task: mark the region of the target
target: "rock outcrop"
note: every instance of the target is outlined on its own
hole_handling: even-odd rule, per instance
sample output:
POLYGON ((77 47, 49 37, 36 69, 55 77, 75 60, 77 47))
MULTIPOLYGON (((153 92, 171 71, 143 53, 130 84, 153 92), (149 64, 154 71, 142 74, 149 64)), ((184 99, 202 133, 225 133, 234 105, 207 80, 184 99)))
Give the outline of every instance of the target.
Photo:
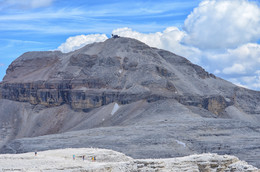
MULTIPOLYGON (((73 109, 84 110, 99 107, 113 102, 117 102, 121 104, 126 104, 144 99, 153 101, 170 98, 182 99, 183 95, 189 94, 192 100, 200 96, 202 107, 206 107, 214 113, 219 114, 224 107, 226 103, 219 104, 209 101, 208 96, 212 97, 217 96, 215 100, 219 99, 218 90, 209 88, 216 82, 222 82, 213 75, 208 73, 200 67, 193 64, 183 58, 165 51, 152 48, 138 41, 126 38, 118 38, 116 39, 111 39, 103 43, 89 45, 79 50, 66 54, 59 52, 33 52, 25 53, 11 64, 7 70, 7 74, 4 79, 1 85, 1 98, 6 99, 34 104, 41 104, 47 107, 58 106, 64 104, 69 104, 73 109), (212 81, 208 86, 206 80, 212 81), (198 89, 193 81, 198 83, 198 89), (191 85, 191 87, 184 85, 191 85)), ((235 87, 228 83, 221 81, 230 87, 235 87)), ((228 95, 230 99, 234 92, 232 89, 232 93, 228 95)))
POLYGON ((184 58, 164 50, 153 48, 133 39, 120 37, 108 39, 104 42, 91 44, 70 53, 62 53, 58 51, 40 52, 28 52, 19 57, 8 67, 6 75, 0 85, 0 153, 18 153, 32 151, 71 147, 92 147, 109 148, 123 152, 135 158, 167 158, 198 153, 213 152, 223 154, 233 154, 255 166, 259 167, 260 151, 260 92, 238 87, 207 72, 199 66, 192 63, 184 58), (71 138, 81 141, 75 143, 71 138))
POLYGON ((167 159, 134 159, 121 153, 110 150, 100 149, 59 149, 61 150, 57 150, 38 152, 36 157, 33 152, 24 154, 8 155, 0 155, 0 171, 69 171, 90 171, 94 172, 107 171, 119 172, 124 171, 136 171, 143 172, 147 171, 151 172, 170 171, 182 171, 205 172, 230 172, 234 171, 253 172, 259 171, 258 169, 240 160, 235 156, 211 154, 203 154, 187 156, 187 157, 167 159), (94 162, 91 157, 96 157, 94 162), (75 159, 73 161, 73 155, 75 155, 75 159))
MULTIPOLYGON (((58 106, 64 104, 69 104, 73 109, 84 110, 95 108, 115 102, 122 104, 127 104, 141 100, 156 101, 162 99, 176 99, 182 101, 181 103, 190 104, 204 108, 217 115, 221 114, 227 106, 240 102, 235 100, 237 95, 242 95, 237 99, 248 99, 249 97, 244 95, 250 91, 239 89, 233 85, 210 74, 200 67, 193 64, 184 58, 163 50, 152 48, 136 40, 125 38, 113 38, 101 43, 97 43, 86 46, 79 50, 70 53, 64 54, 58 51, 50 52, 29 52, 24 54, 17 59, 8 67, 6 75, 0 85, 1 90, 0 94, 0 98, 23 102, 28 102, 35 105, 41 104, 47 107, 58 106)), ((256 95, 250 97, 252 105, 259 100, 259 92, 252 92, 251 95, 256 95)), ((260 108, 256 108, 256 113, 260 113, 260 108)))

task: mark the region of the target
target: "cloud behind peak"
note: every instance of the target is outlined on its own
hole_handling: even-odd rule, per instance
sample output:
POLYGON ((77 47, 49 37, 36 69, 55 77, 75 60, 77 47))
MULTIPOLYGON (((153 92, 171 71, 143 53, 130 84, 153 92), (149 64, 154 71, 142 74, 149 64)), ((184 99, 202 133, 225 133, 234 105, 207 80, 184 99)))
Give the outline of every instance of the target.
POLYGON ((184 41, 187 44, 195 46, 202 49, 210 49, 231 48, 235 48, 243 44, 250 42, 256 42, 260 37, 260 8, 255 3, 244 0, 229 1, 223 0, 205 0, 200 3, 198 7, 194 9, 192 13, 186 18, 184 25, 184 29, 188 34, 184 41))

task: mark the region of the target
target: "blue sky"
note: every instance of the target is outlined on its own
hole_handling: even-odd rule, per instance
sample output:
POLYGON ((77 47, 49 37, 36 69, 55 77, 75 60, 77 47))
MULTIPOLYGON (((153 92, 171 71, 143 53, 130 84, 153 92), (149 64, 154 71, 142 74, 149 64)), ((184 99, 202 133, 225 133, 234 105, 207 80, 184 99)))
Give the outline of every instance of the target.
POLYGON ((152 0, 130 0, 126 1, 118 0, 113 0, 109 1, 103 0, 79 0, 75 1, 63 0, 0 0, 0 78, 3 78, 5 71, 12 61, 25 52, 30 51, 54 50, 57 49, 68 51, 75 49, 96 40, 102 40, 110 36, 112 32, 124 36, 132 37, 140 40, 152 46, 169 50, 186 57, 193 62, 202 66, 208 71, 235 83, 256 90, 260 90, 260 46, 259 46, 260 34, 260 15, 259 5, 257 1, 237 0, 233 1, 215 0, 162 0, 158 1, 152 0), (68 42, 68 37, 73 42, 68 42))

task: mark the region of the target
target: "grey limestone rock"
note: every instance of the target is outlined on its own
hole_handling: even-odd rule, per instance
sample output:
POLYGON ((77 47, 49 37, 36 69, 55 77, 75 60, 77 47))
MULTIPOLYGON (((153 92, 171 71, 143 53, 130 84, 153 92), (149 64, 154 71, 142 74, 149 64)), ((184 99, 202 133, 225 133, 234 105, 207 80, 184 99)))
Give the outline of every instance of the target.
POLYGON ((236 86, 207 72, 199 66, 192 63, 186 59, 167 51, 150 47, 134 39, 120 37, 106 40, 105 42, 90 44, 78 50, 68 53, 62 53, 58 51, 42 52, 28 52, 16 59, 9 67, 6 75, 0 85, 0 153, 18 153, 37 150, 44 150, 71 147, 96 147, 112 149, 123 152, 135 158, 164 158, 188 155, 195 153, 215 152, 221 154, 232 154, 258 167, 260 156, 260 92, 250 90, 236 86))

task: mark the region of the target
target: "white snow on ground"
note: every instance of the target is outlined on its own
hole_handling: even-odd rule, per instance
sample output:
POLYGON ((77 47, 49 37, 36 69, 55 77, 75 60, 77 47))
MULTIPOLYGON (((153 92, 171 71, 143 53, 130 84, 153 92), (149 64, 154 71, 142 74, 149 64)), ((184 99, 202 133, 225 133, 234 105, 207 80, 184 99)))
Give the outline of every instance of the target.
POLYGON ((52 150, 40 152, 39 151, 36 157, 33 152, 21 154, 0 154, 0 172, 13 171, 23 171, 30 172, 34 171, 51 172, 58 172, 63 171, 67 172, 84 171, 101 172, 110 171, 114 172, 131 171, 165 171, 190 171, 194 172, 205 171, 209 172, 222 171, 247 171, 256 172, 259 170, 234 156, 227 155, 207 154, 193 155, 180 158, 160 159, 134 159, 121 153, 110 150, 103 149, 83 148, 77 149, 66 149, 52 150), (92 157, 96 157, 96 161, 92 161, 92 157), (75 160, 73 160, 73 155, 75 155, 75 160), (83 155, 85 158, 83 161, 83 155))
POLYGON ((111 113, 112 116, 113 114, 114 116, 115 112, 117 112, 120 107, 117 103, 115 103, 111 113))
POLYGON ((185 143, 178 140, 175 140, 176 142, 184 147, 186 147, 186 144, 185 143))

